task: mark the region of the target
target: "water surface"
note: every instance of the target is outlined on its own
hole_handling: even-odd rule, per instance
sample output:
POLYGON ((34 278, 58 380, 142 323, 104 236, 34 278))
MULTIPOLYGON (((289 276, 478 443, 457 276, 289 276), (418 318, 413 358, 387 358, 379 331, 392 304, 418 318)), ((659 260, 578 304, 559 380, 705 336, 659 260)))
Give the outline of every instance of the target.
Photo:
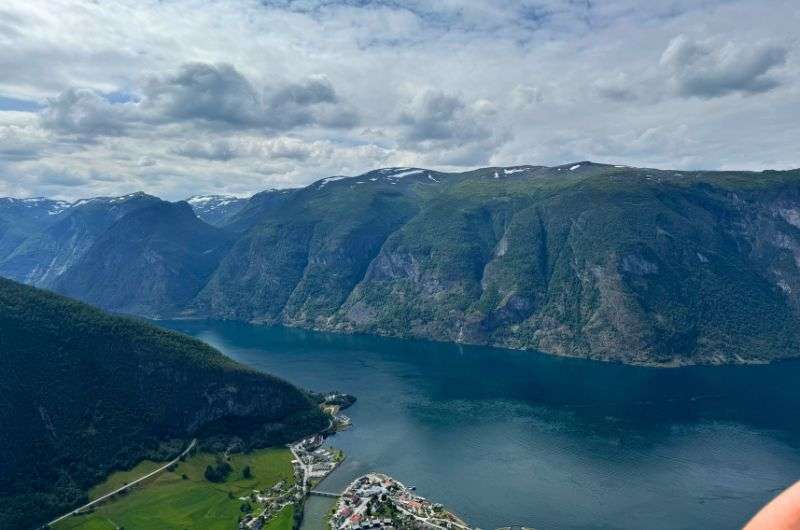
MULTIPOLYGON (((204 340, 238 361, 277 375, 303 387, 319 391, 340 390, 356 395, 359 401, 347 412, 356 426, 330 440, 349 457, 324 483, 325 489, 340 490, 356 476, 372 470, 385 472, 417 488, 420 494, 445 504, 472 524, 486 529, 519 523, 539 529, 728 529, 740 527, 761 504, 800 477, 800 361, 761 366, 693 367, 674 369, 645 368, 554 357, 539 353, 334 334, 224 322, 176 321, 160 323, 204 340)), ((323 501, 308 506, 311 513, 328 511, 323 501)))

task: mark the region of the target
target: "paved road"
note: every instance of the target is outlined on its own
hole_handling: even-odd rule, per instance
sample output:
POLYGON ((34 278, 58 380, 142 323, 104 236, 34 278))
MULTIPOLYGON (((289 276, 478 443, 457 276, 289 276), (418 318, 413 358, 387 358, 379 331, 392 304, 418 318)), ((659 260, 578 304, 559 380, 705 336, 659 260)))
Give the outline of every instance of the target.
POLYGON ((187 448, 179 455, 174 459, 163 466, 117 489, 98 498, 55 519, 48 523, 49 527, 60 521, 80 512, 111 497, 116 494, 126 490, 139 483, 165 470, 172 465, 176 463, 192 449, 196 444, 197 440, 193 439, 187 448))
MULTIPOLYGON (((299 463, 303 471, 302 490, 304 496, 307 492, 307 486, 308 478, 310 474, 312 465, 306 465, 300 457, 295 451, 294 447, 294 443, 291 444, 289 444, 289 448, 293 456, 299 463)), ((334 425, 333 419, 329 419, 329 424, 327 428, 319 432, 319 434, 323 433, 329 430, 333 429, 334 425)))
POLYGON ((302 494, 305 495, 307 491, 307 481, 310 470, 309 468, 295 451, 293 444, 290 444, 289 447, 292 454, 294 458, 298 461, 303 473, 302 482, 302 494))

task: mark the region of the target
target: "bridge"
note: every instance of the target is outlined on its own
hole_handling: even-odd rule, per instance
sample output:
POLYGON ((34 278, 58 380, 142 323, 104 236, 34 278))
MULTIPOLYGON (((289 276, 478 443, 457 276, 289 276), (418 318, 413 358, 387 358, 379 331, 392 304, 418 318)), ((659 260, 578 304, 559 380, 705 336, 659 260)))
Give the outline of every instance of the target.
POLYGON ((315 495, 325 497, 334 498, 338 498, 342 495, 339 493, 335 493, 326 491, 318 490, 311 490, 308 494, 315 495))

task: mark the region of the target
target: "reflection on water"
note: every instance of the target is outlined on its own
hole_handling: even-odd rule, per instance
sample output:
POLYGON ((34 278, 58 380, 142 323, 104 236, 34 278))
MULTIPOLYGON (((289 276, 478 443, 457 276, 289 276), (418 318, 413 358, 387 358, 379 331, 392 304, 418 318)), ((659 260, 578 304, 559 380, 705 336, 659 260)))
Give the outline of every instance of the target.
MULTIPOLYGON (((236 323, 175 321, 161 323, 205 340, 237 360, 315 390, 341 390, 356 395, 359 400, 348 412, 355 427, 331 439, 349 457, 325 482, 326 489, 341 489, 357 475, 378 469, 418 488, 420 494, 442 502, 472 524, 487 528, 520 523, 538 528, 707 529, 736 528, 772 494, 800 477, 800 425, 794 418, 800 407, 800 362, 775 365, 654 369, 560 358, 529 352, 319 333, 236 323)), ((327 512, 321 499, 308 502, 305 529, 317 511, 327 512)))

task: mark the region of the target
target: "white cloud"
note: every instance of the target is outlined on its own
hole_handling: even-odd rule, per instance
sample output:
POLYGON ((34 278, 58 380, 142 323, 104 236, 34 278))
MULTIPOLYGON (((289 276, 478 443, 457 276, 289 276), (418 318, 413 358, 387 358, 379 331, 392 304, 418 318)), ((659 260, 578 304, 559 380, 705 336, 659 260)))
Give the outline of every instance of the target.
POLYGON ((424 0, 363 2, 308 0, 302 2, 110 0, 101 2, 7 0, 0 8, 0 47, 14 52, 0 55, 0 192, 71 197, 142 190, 174 199, 198 193, 229 192, 244 194, 275 186, 298 186, 332 174, 352 174, 383 165, 409 165, 456 169, 485 164, 556 164, 587 159, 651 166, 751 168, 800 166, 795 144, 800 132, 797 38, 800 10, 795 0, 705 0, 576 2, 568 0, 424 0), (42 115, 18 110, 45 105, 42 115))
POLYGON ((788 52, 786 47, 772 44, 735 43, 730 41, 721 45, 716 44, 710 40, 699 41, 680 34, 672 40, 662 55, 660 63, 671 70, 671 79, 678 93, 682 95, 712 98, 735 92, 753 94, 771 90, 780 86, 780 80, 773 73, 775 69, 785 64, 788 52))

